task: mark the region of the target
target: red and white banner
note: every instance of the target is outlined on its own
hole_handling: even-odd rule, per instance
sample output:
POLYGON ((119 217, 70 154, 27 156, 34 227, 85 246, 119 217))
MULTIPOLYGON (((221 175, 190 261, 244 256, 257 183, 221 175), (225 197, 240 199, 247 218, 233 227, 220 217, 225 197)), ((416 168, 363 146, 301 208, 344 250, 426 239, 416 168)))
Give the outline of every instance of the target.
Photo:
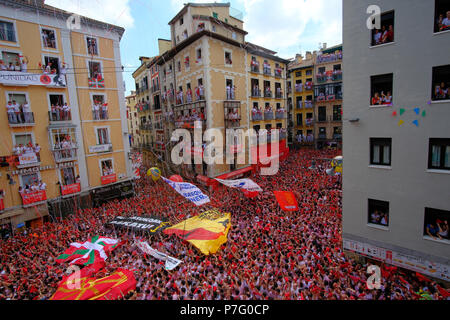
POLYGON ((0 71, 0 83, 7 85, 28 85, 47 86, 66 87, 66 81, 65 76, 56 74, 42 74, 28 73, 12 71, 0 71))
POLYGON ((112 175, 103 176, 101 177, 101 181, 102 185, 110 184, 116 182, 117 180, 117 175, 115 174, 110 174, 112 175))
POLYGON ((34 153, 26 153, 24 154, 23 154, 18 157, 20 166, 21 165, 25 165, 34 163, 38 162, 37 155, 34 153))
POLYGON ((67 195, 81 192, 81 187, 80 183, 76 183, 78 184, 75 184, 64 186, 61 187, 61 191, 62 195, 67 195))
POLYGON ((292 192, 278 191, 274 191, 275 196, 282 210, 287 211, 297 211, 299 210, 298 203, 296 199, 294 194, 292 192))
POLYGON ((44 201, 48 200, 47 199, 46 192, 45 190, 41 190, 36 192, 30 193, 23 193, 21 194, 23 205, 28 205, 44 201))

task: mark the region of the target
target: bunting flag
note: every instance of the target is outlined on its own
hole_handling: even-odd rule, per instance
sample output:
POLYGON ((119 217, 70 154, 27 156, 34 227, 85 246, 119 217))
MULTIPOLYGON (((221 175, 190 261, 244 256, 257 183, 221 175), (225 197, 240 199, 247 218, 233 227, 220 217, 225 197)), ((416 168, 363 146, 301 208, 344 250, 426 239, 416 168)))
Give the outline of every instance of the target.
POLYGON ((59 263, 70 262, 70 264, 85 265, 89 265, 93 264, 99 260, 106 260, 109 253, 119 246, 119 241, 114 239, 103 237, 96 236, 82 244, 80 243, 72 243, 68 249, 62 254, 55 259, 59 263))
POLYGON ((222 244, 226 243, 229 230, 231 226, 231 213, 223 213, 215 209, 204 212, 199 215, 184 221, 172 227, 165 229, 164 233, 169 235, 174 234, 189 242, 199 249, 203 254, 207 255, 216 253, 222 244))
POLYGON ((274 191, 275 196, 282 210, 287 211, 295 211, 299 210, 298 203, 296 199, 294 194, 291 192, 278 191, 274 191))
POLYGON ((206 203, 209 203, 210 201, 209 197, 207 195, 203 194, 201 190, 194 185, 191 184, 186 182, 175 182, 170 180, 163 177, 160 177, 167 183, 176 191, 181 195, 187 199, 192 202, 197 206, 200 206, 206 203))
POLYGON ((227 180, 226 180, 218 179, 214 179, 225 185, 232 188, 241 189, 245 196, 249 198, 253 198, 257 196, 259 192, 262 192, 263 190, 260 186, 250 179, 227 180))
POLYGON ((78 288, 74 288, 74 284, 72 280, 68 279, 63 280, 59 285, 57 290, 50 300, 115 300, 136 289, 136 281, 133 272, 125 269, 118 269, 116 272, 107 277, 98 279, 86 277, 80 279, 78 288))

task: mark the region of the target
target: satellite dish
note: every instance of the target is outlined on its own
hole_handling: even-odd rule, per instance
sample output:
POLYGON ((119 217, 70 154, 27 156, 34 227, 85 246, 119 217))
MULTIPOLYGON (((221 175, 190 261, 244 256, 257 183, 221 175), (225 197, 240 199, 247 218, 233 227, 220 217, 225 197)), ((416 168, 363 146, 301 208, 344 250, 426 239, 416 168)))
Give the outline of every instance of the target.
POLYGON ((333 168, 329 169, 326 170, 327 175, 331 176, 335 176, 336 174, 335 169, 333 168))

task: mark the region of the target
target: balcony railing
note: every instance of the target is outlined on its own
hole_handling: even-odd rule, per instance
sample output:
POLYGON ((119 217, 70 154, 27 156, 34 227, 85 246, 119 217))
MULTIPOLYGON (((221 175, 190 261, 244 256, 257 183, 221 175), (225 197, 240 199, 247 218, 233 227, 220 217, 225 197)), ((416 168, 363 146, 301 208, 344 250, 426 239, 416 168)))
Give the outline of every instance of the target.
POLYGON ((314 119, 312 118, 309 118, 305 119, 305 122, 306 126, 312 126, 314 123, 314 119))
POLYGON ((339 73, 334 73, 332 76, 332 80, 335 81, 342 81, 343 77, 343 76, 342 72, 337 72, 339 73))
POLYGON ((108 111, 99 110, 97 111, 92 111, 93 116, 93 120, 98 121, 103 120, 107 120, 109 119, 108 115, 108 111))
POLYGON ((39 166, 41 162, 40 161, 40 153, 32 152, 28 152, 18 155, 13 155, 12 158, 12 163, 14 163, 17 168, 20 169, 39 166))
POLYGON ((303 101, 298 101, 296 105, 296 109, 302 109, 304 105, 303 101))
POLYGON ((295 92, 299 93, 303 92, 303 85, 301 84, 296 84, 295 87, 295 92))
POLYGON ((254 73, 260 73, 259 68, 259 63, 252 63, 250 67, 251 72, 254 73))
POLYGON ((60 149, 53 149, 52 151, 55 161, 55 162, 59 163, 63 162, 72 161, 77 159, 77 152, 78 146, 73 146, 75 147, 60 149))
POLYGON ((305 103, 305 105, 304 105, 306 109, 312 109, 313 107, 313 102, 308 100, 306 100, 305 103))
POLYGON ((283 94, 282 93, 276 92, 275 94, 275 98, 278 99, 283 99, 283 94))
POLYGON ((282 72, 283 74, 282 69, 275 69, 275 77, 279 77, 280 79, 282 76, 282 72))
POLYGON ((263 68, 263 74, 266 75, 270 76, 271 74, 271 67, 266 65, 264 65, 263 68))
POLYGON ((235 94, 234 90, 228 91, 227 89, 226 94, 226 100, 235 100, 235 94))
POLYGON ((316 77, 317 84, 318 83, 324 83, 328 81, 328 76, 324 74, 318 74, 316 77))
POLYGON ((138 113, 145 112, 145 111, 149 111, 150 109, 150 104, 148 103, 141 103, 136 106, 138 113))
POLYGON ((71 115, 71 111, 65 111, 67 112, 61 111, 49 111, 48 114, 50 123, 51 122, 63 122, 72 121, 71 115))
POLYGON ((264 93, 264 97, 267 98, 272 98, 272 92, 270 91, 265 90, 264 93))
POLYGON ((149 131, 153 130, 153 126, 152 123, 142 123, 144 124, 140 124, 139 129, 143 131, 149 131))
POLYGON ((261 111, 257 112, 252 112, 252 121, 262 121, 263 119, 263 115, 261 111))
POLYGON ((274 112, 272 111, 265 111, 264 114, 264 120, 274 120, 274 112))
POLYGON ((276 113, 276 119, 285 119, 286 117, 286 112, 284 111, 277 110, 276 113))
POLYGON ((22 127, 33 126, 35 125, 34 114, 33 112, 21 112, 19 113, 7 113, 9 126, 12 127, 22 127))
POLYGON ((202 130, 206 128, 206 120, 185 120, 177 119, 179 120, 175 120, 175 127, 178 129, 182 129, 180 128, 187 129, 195 129, 196 123, 201 122, 201 128, 202 130))
POLYGON ((324 54, 317 57, 317 64, 319 64, 331 62, 342 60, 342 52, 336 52, 338 53, 328 54, 324 54))
POLYGON ((339 140, 337 141, 342 140, 342 134, 333 134, 333 139, 335 140, 339 140))
POLYGON ((313 83, 311 82, 306 82, 304 86, 305 90, 312 90, 313 88, 313 83))
POLYGON ((224 104, 224 110, 225 128, 233 128, 240 127, 241 115, 241 103, 238 101, 225 101, 224 104))
POLYGON ((261 97, 261 90, 259 90, 253 89, 252 91, 252 95, 250 96, 255 97, 261 97))

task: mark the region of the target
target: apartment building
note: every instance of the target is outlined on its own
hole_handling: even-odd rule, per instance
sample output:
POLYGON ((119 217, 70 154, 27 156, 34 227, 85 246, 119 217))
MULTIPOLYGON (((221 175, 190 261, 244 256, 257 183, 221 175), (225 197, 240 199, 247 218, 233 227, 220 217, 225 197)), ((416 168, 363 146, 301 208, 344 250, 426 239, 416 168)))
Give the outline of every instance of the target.
POLYGON ((318 52, 315 65, 314 93, 315 105, 314 127, 316 147, 320 149, 326 146, 333 146, 342 147, 342 141, 342 76, 343 76, 342 69, 342 45, 326 48, 326 43, 323 49, 318 52))
POLYGON ((136 149, 134 148, 139 148, 140 141, 139 128, 139 119, 137 109, 137 104, 136 91, 131 91, 130 95, 125 97, 126 101, 127 113, 128 127, 129 137, 129 141, 131 148, 136 149))
POLYGON ((2 141, 0 148, 0 188, 2 192, 0 223, 14 226, 34 226, 45 220, 49 213, 54 217, 73 211, 79 206, 95 205, 112 198, 133 194, 125 102, 119 44, 125 29, 87 18, 81 17, 79 26, 67 23, 72 13, 46 5, 41 1, 0 0, 0 53, 2 62, 0 73, 0 104, 5 105, 4 116, 0 117, 2 141))
POLYGON ((288 105, 290 105, 290 117, 291 125, 289 128, 291 140, 295 145, 308 146, 314 146, 314 107, 315 103, 314 98, 314 77, 316 56, 316 52, 306 52, 305 58, 301 55, 297 55, 295 59, 288 66, 290 77, 288 84, 288 105))
POLYGON ((450 242, 448 224, 450 217, 450 127, 447 122, 450 117, 450 31, 441 21, 450 10, 450 1, 431 0, 389 1, 345 0, 343 8, 343 63, 345 67, 344 87, 343 132, 345 143, 343 147, 344 166, 343 183, 343 238, 344 248, 347 253, 365 259, 376 260, 425 274, 433 278, 448 282, 450 278, 450 242), (377 5, 381 14, 375 21, 366 12, 370 5, 377 5), (368 19, 374 24, 367 26, 368 19))

